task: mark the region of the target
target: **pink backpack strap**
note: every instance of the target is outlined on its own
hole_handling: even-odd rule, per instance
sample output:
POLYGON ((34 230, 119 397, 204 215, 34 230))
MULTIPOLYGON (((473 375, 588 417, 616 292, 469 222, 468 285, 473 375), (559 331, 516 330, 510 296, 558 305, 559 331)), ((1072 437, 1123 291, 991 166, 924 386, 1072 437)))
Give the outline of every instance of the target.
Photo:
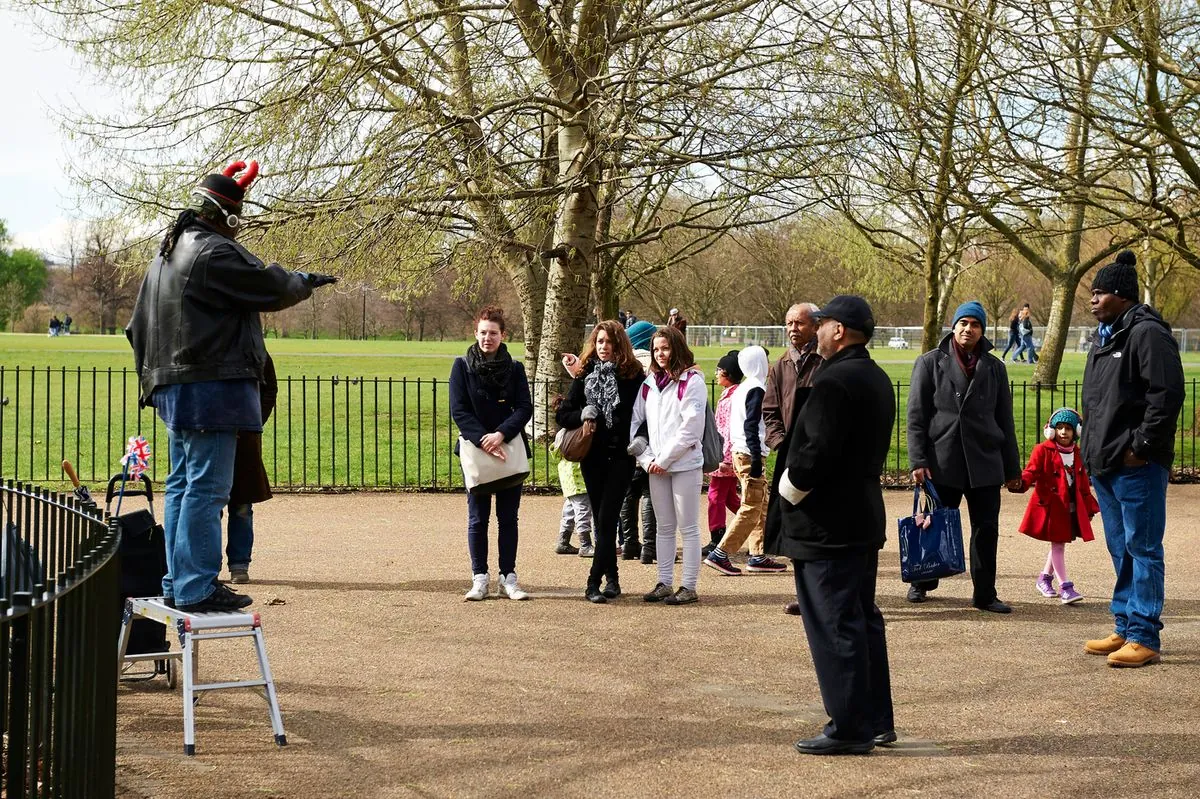
POLYGON ((648 398, 649 392, 649 387, 647 383, 643 383, 641 387, 641 396, 644 402, 648 398))
POLYGON ((677 395, 678 400, 681 401, 684 397, 688 381, 695 375, 698 374, 693 370, 690 369, 683 374, 678 382, 677 395))

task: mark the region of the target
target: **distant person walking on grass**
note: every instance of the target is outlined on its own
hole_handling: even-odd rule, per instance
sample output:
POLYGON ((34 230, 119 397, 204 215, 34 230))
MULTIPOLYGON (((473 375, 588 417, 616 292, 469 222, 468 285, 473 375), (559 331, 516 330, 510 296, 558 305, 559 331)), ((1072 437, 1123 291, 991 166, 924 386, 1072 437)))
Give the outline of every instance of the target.
MULTIPOLYGON (((452 367, 449 386, 452 417, 464 439, 493 456, 504 458, 503 445, 519 436, 528 451, 524 428, 532 417, 532 402, 523 363, 513 360, 502 340, 506 325, 503 309, 489 304, 476 313, 474 342, 463 357, 456 358, 452 367)), ((499 590, 511 600, 529 599, 517 582, 518 516, 522 489, 519 484, 499 491, 494 494, 498 527, 499 590)), ((472 586, 463 599, 470 601, 485 600, 489 589, 488 532, 493 494, 469 494, 467 498, 468 517, 467 539, 472 571, 472 586)))
POLYGON ((1020 350, 1021 337, 1020 320, 1021 308, 1014 308, 1011 315, 1009 323, 1009 334, 1006 346, 1000 358, 1002 360, 1006 359, 1010 350, 1020 350))
POLYGON ((1038 360, 1033 335, 1033 325, 1030 306, 1026 303, 1019 312, 1018 325, 1020 345, 1014 353, 1013 362, 1026 362, 1022 355, 1027 353, 1027 362, 1034 365, 1038 360))
POLYGON ((704 561, 705 565, 726 576, 739 576, 743 572, 730 561, 729 555, 736 553, 744 543, 748 543, 750 556, 745 564, 748 572, 785 572, 787 566, 763 554, 763 540, 767 501, 767 482, 764 471, 767 453, 766 426, 761 413, 768 368, 767 354, 761 346, 749 346, 738 354, 738 365, 745 377, 734 399, 729 424, 734 466, 741 489, 741 503, 733 522, 721 540, 704 561))
POLYGON ((1112 635, 1085 643, 1086 652, 1106 656, 1110 667, 1137 667, 1159 662, 1165 584, 1163 543, 1166 520, 1166 492, 1174 451, 1174 436, 1184 398, 1184 378, 1178 346, 1169 326, 1155 310, 1138 302, 1139 286, 1134 253, 1123 250, 1114 262, 1099 269, 1092 286, 1091 311, 1099 323, 1097 345, 1088 353, 1083 382, 1082 408, 1087 430, 1082 449, 1100 507, 1106 541, 1116 575, 1111 608, 1115 623, 1112 635))
POLYGON ((676 308, 671 308, 669 312, 669 317, 667 321, 667 326, 671 327, 677 330, 686 338, 686 334, 688 322, 682 313, 676 308))
POLYGON ((1043 569, 1035 584, 1036 590, 1045 598, 1059 598, 1062 604, 1074 604, 1084 599, 1066 572, 1065 545, 1076 539, 1093 540, 1090 519, 1100 510, 1091 492, 1090 483, 1077 440, 1082 429, 1082 418, 1072 408, 1062 407, 1053 412, 1043 432, 1046 440, 1034 448, 1028 465, 1022 474, 1019 492, 1034 489, 1019 528, 1020 532, 1035 539, 1050 543, 1050 550, 1043 569), (1058 590, 1052 583, 1057 576, 1058 590))

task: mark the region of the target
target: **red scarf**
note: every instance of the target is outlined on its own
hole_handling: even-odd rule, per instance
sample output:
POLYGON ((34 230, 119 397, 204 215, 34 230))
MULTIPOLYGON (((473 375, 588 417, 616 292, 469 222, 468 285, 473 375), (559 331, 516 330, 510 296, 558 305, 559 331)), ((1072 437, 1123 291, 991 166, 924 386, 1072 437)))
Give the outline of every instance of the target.
POLYGON ((965 350, 952 337, 951 341, 956 357, 969 381, 973 379, 977 365, 980 359, 980 353, 978 345, 973 351, 969 352, 965 350))

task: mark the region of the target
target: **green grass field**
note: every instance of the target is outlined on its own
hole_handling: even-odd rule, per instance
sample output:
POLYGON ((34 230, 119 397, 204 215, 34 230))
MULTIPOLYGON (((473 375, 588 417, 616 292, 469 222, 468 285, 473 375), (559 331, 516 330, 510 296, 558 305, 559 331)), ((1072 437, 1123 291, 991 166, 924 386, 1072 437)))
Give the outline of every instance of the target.
MULTIPOLYGON (((268 339, 281 383, 277 410, 264 431, 264 461, 275 485, 282 487, 376 487, 447 488, 462 485, 451 450, 457 434, 450 419, 446 380, 454 357, 463 353, 469 342, 422 342, 268 339)), ((118 469, 126 438, 141 431, 154 446, 153 479, 162 480, 166 470, 166 431, 150 411, 137 409, 137 389, 130 348, 122 337, 0 334, 0 394, 10 401, 0 409, 0 475, 56 485, 61 481, 60 461, 71 459, 86 482, 97 483, 118 469)), ((1050 410, 1062 404, 1078 405, 1078 384, 1082 378, 1084 355, 1067 354, 1057 387, 1038 390, 1029 385, 1033 367, 1018 364, 1007 367, 1014 387, 1014 416, 1024 456, 1040 439, 1040 430, 1050 410)), ((1200 354, 1185 354, 1188 397, 1183 412, 1179 460, 1188 467, 1196 463, 1194 424, 1200 354)), ((901 419, 915 351, 875 349, 872 354, 897 384, 901 419)), ((557 486, 555 460, 544 443, 534 448, 534 484, 557 486)), ((697 348, 698 365, 711 379, 718 358, 736 345, 697 348)), ((907 466, 903 428, 898 424, 889 465, 901 473, 907 466)), ((523 344, 510 341, 512 356, 522 358, 523 344)))

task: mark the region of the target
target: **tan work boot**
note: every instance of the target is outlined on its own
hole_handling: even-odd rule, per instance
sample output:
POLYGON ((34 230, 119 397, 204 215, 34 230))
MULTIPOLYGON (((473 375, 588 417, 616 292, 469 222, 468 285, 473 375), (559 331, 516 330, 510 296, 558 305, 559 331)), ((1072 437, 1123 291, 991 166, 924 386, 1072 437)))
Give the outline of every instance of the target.
POLYGON ((1126 643, 1125 639, 1119 636, 1114 633, 1104 638, 1089 640, 1085 642, 1084 648, 1086 653, 1098 655, 1109 655, 1121 649, 1126 643))
POLYGON ((1122 647, 1108 656, 1107 662, 1110 667, 1130 667, 1134 668, 1161 662, 1161 657, 1159 652, 1134 642, 1128 642, 1122 647))

